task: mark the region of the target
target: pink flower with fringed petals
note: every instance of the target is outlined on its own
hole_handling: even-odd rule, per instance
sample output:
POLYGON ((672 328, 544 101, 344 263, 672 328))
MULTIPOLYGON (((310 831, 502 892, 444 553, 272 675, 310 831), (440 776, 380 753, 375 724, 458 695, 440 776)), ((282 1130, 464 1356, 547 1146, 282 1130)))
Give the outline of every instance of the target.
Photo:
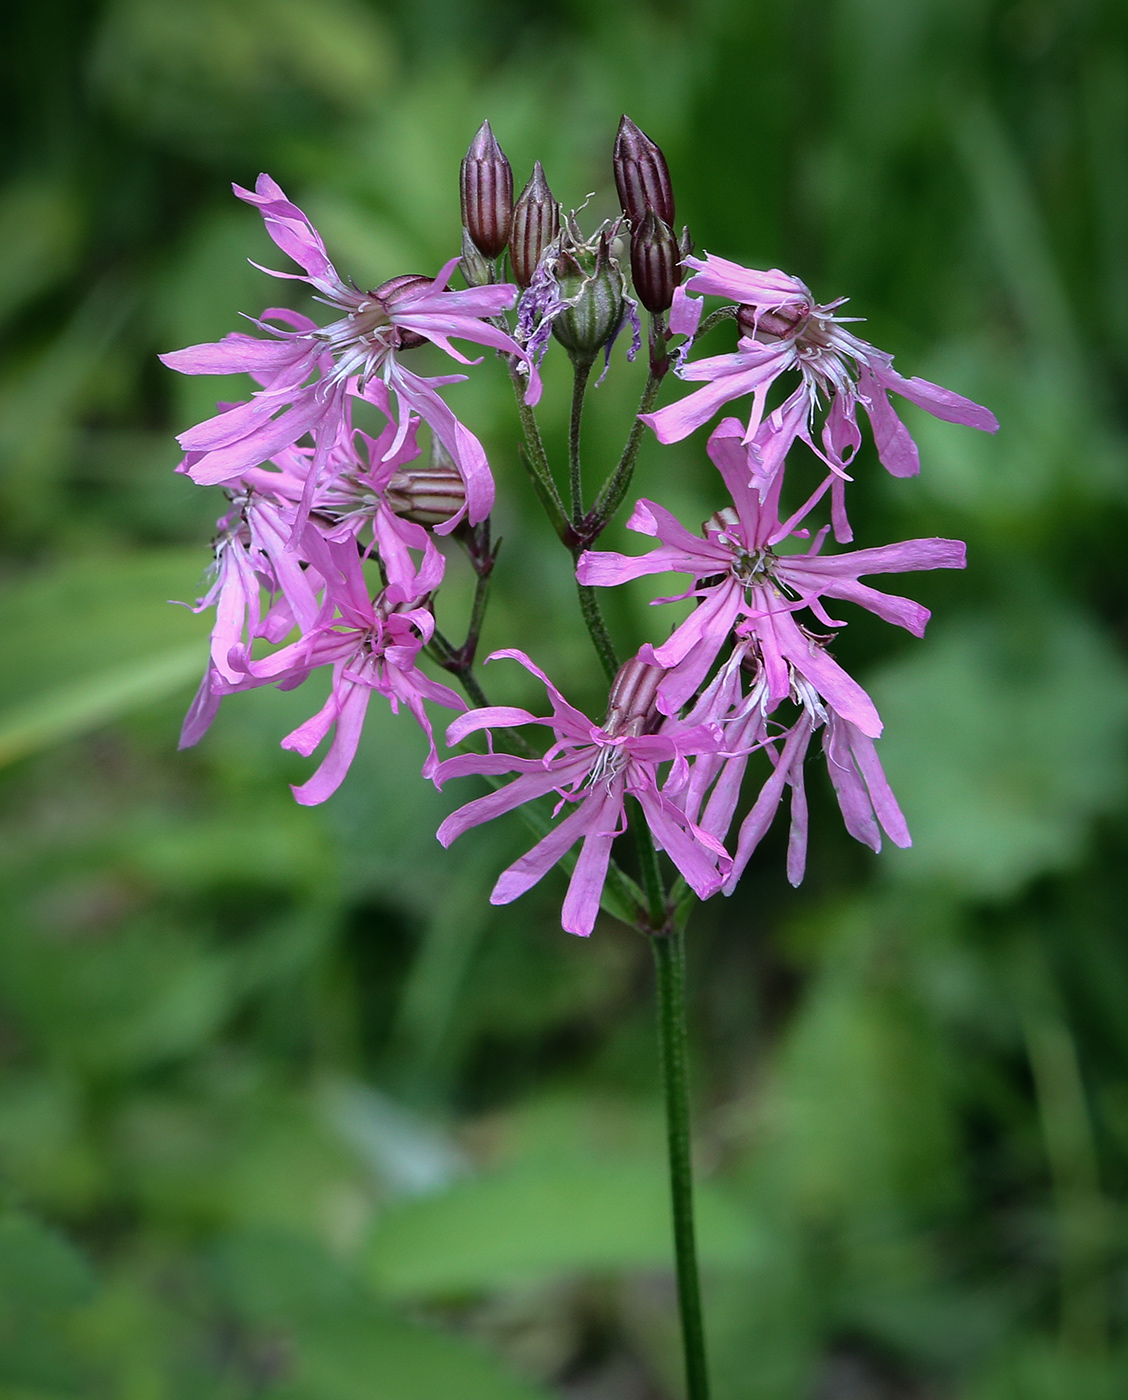
POLYGON ((431 426, 467 484, 466 506, 440 529, 451 530, 465 514, 473 524, 486 518, 493 506, 494 486, 482 443, 454 416, 437 391, 465 376, 422 377, 400 363, 400 354, 429 340, 462 364, 472 363, 452 346, 451 338, 468 340, 518 357, 528 374, 527 402, 538 400, 541 385, 535 366, 514 339, 490 321, 515 304, 518 288, 504 283, 452 292, 447 286, 459 259, 450 260, 435 277, 397 276, 373 291, 362 291, 340 279, 315 228, 269 176, 262 174, 253 193, 235 186, 238 197, 259 208, 272 241, 304 270, 300 275, 264 269, 274 276, 306 281, 324 302, 345 315, 325 328, 285 308, 269 310, 257 324, 271 339, 233 333, 217 343, 199 345, 161 356, 164 364, 188 374, 250 372, 262 386, 251 402, 190 429, 178 439, 190 457, 184 468, 200 483, 230 482, 310 433, 314 443, 312 479, 317 486, 338 433, 347 393, 370 397, 375 382, 396 397, 401 434, 407 432, 413 411, 431 426))
POLYGON ((466 830, 552 792, 576 807, 546 836, 501 875, 490 897, 493 904, 509 903, 532 887, 579 841, 583 842, 562 909, 563 928, 586 937, 594 925, 615 837, 626 829, 624 806, 627 796, 637 799, 658 848, 666 851, 689 885, 704 899, 719 890, 731 862, 722 845, 694 824, 660 787, 658 769, 672 763, 670 781, 676 786, 685 780, 687 758, 717 747, 720 733, 709 725, 687 726, 659 717, 652 704, 660 672, 637 662, 626 663, 612 691, 609 721, 599 726, 571 706, 524 652, 507 648, 488 658, 513 658, 544 683, 552 704, 552 717, 538 717, 517 707, 497 706, 467 712, 448 727, 447 744, 456 744, 474 732, 527 724, 544 725, 553 731, 555 741, 544 758, 519 758, 506 753, 466 754, 443 761, 435 772, 436 783, 471 774, 496 775, 513 772, 520 775, 505 787, 458 809, 439 827, 438 838, 445 847, 466 830))
POLYGON ((678 290, 670 321, 673 329, 692 336, 700 319, 702 304, 691 292, 726 297, 739 304, 742 335, 736 352, 682 364, 679 376, 705 385, 676 403, 642 417, 664 444, 679 441, 710 420, 726 403, 751 394, 753 403, 744 439, 751 443, 764 419, 770 387, 785 371, 798 371, 801 384, 778 411, 783 453, 799 435, 812 445, 813 414, 822 398, 830 405, 822 430, 822 454, 835 469, 844 470, 861 441, 856 419, 859 404, 869 417, 881 463, 895 476, 911 476, 919 471, 919 455, 914 441, 890 403, 889 392, 903 396, 938 418, 992 432, 999 426, 991 411, 957 394, 919 378, 906 379, 892 369, 892 357, 854 335, 834 313, 845 299, 818 306, 804 283, 777 270, 758 272, 716 256, 684 259, 693 274, 678 290))
POLYGON ((740 827, 732 868, 724 885, 724 894, 731 894, 772 821, 787 787, 791 789, 791 819, 787 860, 788 880, 795 887, 804 879, 809 818, 804 781, 804 763, 811 738, 821 726, 825 759, 846 828, 849 834, 876 852, 881 851, 883 830, 898 847, 909 847, 911 840, 905 820, 878 759, 874 739, 844 717, 800 675, 793 676, 792 699, 801 706, 800 714, 788 729, 764 746, 775 766, 740 827))
POLYGON ((372 692, 383 694, 395 713, 402 703, 410 710, 428 737, 430 751, 422 771, 430 777, 438 762, 425 700, 461 711, 466 705, 454 691, 428 678, 418 667, 418 654, 434 633, 434 619, 428 607, 416 605, 392 584, 371 598, 354 539, 329 541, 308 524, 301 539, 301 550, 325 585, 318 621, 296 641, 259 660, 244 659, 242 679, 229 683, 211 667, 186 721, 182 747, 197 742, 212 721, 221 695, 272 683, 285 690, 298 686, 317 668, 326 664, 334 669, 330 694, 321 710, 283 739, 281 746, 309 756, 333 728, 334 738, 319 768, 307 782, 292 788, 296 799, 305 806, 320 803, 337 790, 354 758, 372 692))
POLYGON ((873 739, 840 714, 803 676, 792 670, 789 701, 799 706, 799 714, 786 725, 777 720, 780 702, 771 700, 758 643, 745 635, 688 712, 686 724, 716 724, 726 737, 723 748, 694 758, 689 777, 677 799, 688 815, 718 840, 725 840, 732 823, 749 759, 757 750, 767 753, 773 767, 740 827, 732 868, 722 889, 730 895, 771 823, 788 787, 791 791, 790 829, 786 867, 789 882, 797 886, 804 876, 809 823, 803 769, 812 736, 821 728, 824 755, 847 831, 877 853, 882 846, 882 830, 898 847, 911 845, 907 826, 878 759, 873 739), (742 676, 750 671, 753 678, 746 692, 742 676))
MULTIPOLYGON (((323 617, 319 593, 325 584, 317 572, 292 546, 303 500, 311 511, 310 528, 335 541, 353 541, 367 552, 377 550, 386 580, 405 599, 420 599, 440 586, 446 562, 425 529, 394 514, 382 495, 395 471, 419 455, 414 423, 393 456, 384 455, 388 440, 398 434, 391 421, 377 440, 352 430, 347 406, 320 489, 308 491, 315 450, 299 446, 284 447, 268 464, 245 471, 238 491, 230 491, 231 509, 217 524, 213 583, 192 609, 197 612, 216 607, 206 688, 246 688, 249 645, 258 638, 280 644, 296 626, 304 635, 323 617), (364 445, 366 461, 358 455, 357 441, 364 445), (271 596, 264 611, 262 591, 271 596)), ((191 742, 201 713, 210 708, 197 697, 185 742, 191 742)))
POLYGON ((881 732, 880 720, 864 692, 794 619, 795 611, 808 607, 823 626, 843 626, 825 612, 822 598, 850 600, 920 636, 929 612, 913 601, 883 593, 859 582, 861 575, 965 566, 965 545, 955 540, 923 539, 829 556, 819 554, 827 530, 821 530, 805 554, 779 554, 775 547, 791 535, 828 486, 829 478, 798 511, 781 523, 778 508, 783 474, 777 473, 763 498, 750 484, 749 453, 739 421, 726 418, 711 435, 708 449, 735 501, 706 521, 702 537, 691 534, 662 506, 640 499, 627 527, 659 538, 660 546, 642 557, 590 550, 580 557, 576 577, 584 585, 609 586, 648 574, 672 571, 690 573, 698 606, 663 644, 644 654, 671 671, 662 684, 659 701, 665 713, 675 713, 701 685, 736 624, 743 623, 760 642, 771 701, 787 698, 792 666, 820 689, 844 716, 874 738, 881 732))

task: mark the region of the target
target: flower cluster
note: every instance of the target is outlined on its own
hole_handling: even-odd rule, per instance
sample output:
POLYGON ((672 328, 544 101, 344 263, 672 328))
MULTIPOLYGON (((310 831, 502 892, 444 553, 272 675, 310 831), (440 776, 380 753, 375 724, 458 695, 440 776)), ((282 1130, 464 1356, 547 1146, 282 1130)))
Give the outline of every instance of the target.
POLYGON ((495 320, 516 301, 517 288, 506 283, 459 291, 448 286, 457 258, 432 278, 402 274, 365 293, 340 279, 315 228, 269 176, 261 174, 253 193, 235 186, 235 194, 260 210, 272 241, 304 271, 271 275, 306 281, 342 317, 323 327, 291 309, 269 308, 256 323, 263 335, 237 334, 162 356, 166 365, 188 374, 248 373, 260 387, 249 401, 222 405, 216 416, 181 434, 182 472, 201 485, 223 485, 231 502, 215 541, 214 583, 196 607, 216 606, 210 665, 184 727, 181 744, 195 744, 212 721, 222 695, 268 683, 292 688, 322 664, 332 666, 332 694, 318 714, 282 742, 307 755, 335 726, 333 744, 313 779, 294 790, 299 802, 321 802, 338 787, 353 756, 371 691, 408 707, 430 733, 424 698, 462 710, 462 700, 419 670, 418 655, 435 633, 429 599, 443 578, 444 561, 420 517, 441 534, 484 524, 494 503, 494 485, 483 445, 445 403, 438 390, 465 375, 421 376, 402 361, 428 341, 462 364, 471 363, 450 343, 453 337, 495 348, 527 375, 526 402, 539 397, 539 377, 527 354, 495 320), (416 438, 421 422, 430 427, 438 472, 404 472, 420 451, 416 438), (254 657, 253 642, 283 642, 296 628, 300 636, 269 657, 254 657), (353 426, 354 406, 363 404, 376 435, 353 426), (382 586, 372 597, 366 574, 378 567, 382 586))
POLYGON ((581 935, 592 930, 619 835, 635 828, 654 930, 659 851, 700 898, 732 890, 789 791, 788 878, 801 880, 808 848, 804 764, 817 733, 848 832, 877 851, 884 835, 905 846, 910 835, 875 752, 882 724, 871 699, 831 655, 838 603, 855 604, 920 636, 929 617, 924 607, 861 581, 875 575, 964 566, 964 545, 938 538, 825 554, 826 537, 851 542, 845 490, 861 439, 859 406, 870 423, 879 460, 896 477, 919 471, 918 451, 888 398, 896 393, 946 420, 994 431, 993 415, 956 393, 894 372, 891 358, 846 329, 838 301, 819 306, 803 283, 779 271, 756 272, 714 256, 691 257, 688 233, 675 238, 673 192, 662 151, 625 117, 615 144, 614 169, 623 215, 585 239, 572 215, 563 219, 539 163, 516 201, 509 164, 485 122, 461 164, 463 250, 433 277, 401 274, 364 293, 338 276, 314 227, 268 176, 237 196, 260 209, 271 238, 303 271, 272 274, 305 281, 340 316, 326 326, 288 309, 265 310, 254 334, 235 334, 162 357, 182 373, 250 373, 258 392, 180 436, 187 476, 226 488, 230 507, 218 524, 213 584, 196 607, 217 610, 207 674, 185 723, 183 743, 200 739, 224 695, 269 683, 290 689, 322 666, 332 669, 329 700, 282 743, 307 756, 333 733, 319 769, 294 792, 302 803, 321 802, 339 786, 355 753, 372 691, 412 713, 429 736, 424 774, 439 784, 474 773, 496 788, 459 809, 438 830, 441 841, 533 801, 555 798, 557 822, 496 882, 494 903, 516 899, 580 843, 563 908, 563 927, 581 935), (467 366, 452 337, 492 348, 505 363, 518 394, 533 484, 574 560, 585 621, 611 679, 606 716, 599 724, 577 711, 523 650, 501 650, 544 683, 552 714, 489 705, 472 668, 494 558, 488 526, 495 488, 484 448, 439 392, 463 375, 422 376, 404 362, 427 342, 467 366), (642 427, 632 427, 622 456, 587 509, 579 453, 579 417, 591 362, 637 317, 618 249, 628 235, 634 290, 650 318, 650 375, 638 418, 665 444, 685 438, 742 398, 748 413, 717 422, 705 448, 728 495, 696 535, 655 500, 638 499, 627 526, 658 544, 634 557, 589 548, 627 492, 642 427), (598 590, 664 571, 687 575, 693 610, 667 637, 618 666, 599 612, 598 590), (537 365, 554 337, 575 365, 569 506, 566 510, 532 415, 540 390, 537 365), (479 583, 465 643, 455 648, 437 632, 431 604, 446 567, 434 536, 450 536, 467 549, 479 583), (821 481, 796 510, 782 508, 789 455, 798 441, 820 464, 821 481), (696 337, 727 319, 738 324, 735 352, 692 359, 696 337), (463 752, 439 761, 425 701, 460 711, 445 737, 463 752), (656 410, 653 405, 669 368, 700 388, 656 410), (423 655, 460 680, 473 708, 420 668, 423 655), (527 725, 550 735, 545 751, 508 732, 527 725), (754 756, 766 777, 741 808, 754 756), (421 426, 431 431, 431 466, 419 467, 421 426), (702 296, 727 302, 702 325, 702 296), (456 266, 469 286, 450 289, 456 266))

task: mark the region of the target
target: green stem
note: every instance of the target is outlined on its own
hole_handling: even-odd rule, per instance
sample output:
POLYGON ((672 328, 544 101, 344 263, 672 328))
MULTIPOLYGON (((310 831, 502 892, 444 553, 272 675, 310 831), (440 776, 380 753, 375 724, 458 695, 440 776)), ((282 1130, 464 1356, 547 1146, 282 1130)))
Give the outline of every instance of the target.
POLYGON ((614 646, 602 615, 595 589, 590 586, 577 583, 577 590, 584 621, 600 659, 609 682, 613 682, 619 670, 619 664, 614 646))
POLYGON ((657 854, 645 816, 637 799, 632 799, 631 825, 633 829, 647 904, 651 931, 657 935, 665 930, 667 922, 667 901, 657 854))
POLYGON ((685 1362, 687 1400, 709 1400, 704 1331, 694 1229, 687 1064, 684 945, 680 929, 651 937, 657 971, 660 1041, 665 1097, 678 1298, 685 1362))
POLYGON ((526 448, 524 459, 538 493, 549 515, 557 534, 563 537, 568 528, 568 517, 551 471, 534 411, 525 401, 525 385, 516 367, 516 361, 510 357, 505 357, 514 390, 526 448))
POLYGON ((582 468, 580 444, 583 403, 592 366, 592 360, 573 360, 574 373, 569 428, 569 476, 571 515, 573 525, 579 527, 583 520, 583 501, 582 468))
POLYGON ((478 570, 470 620, 467 631, 467 638, 462 650, 468 662, 472 663, 475 657, 485 611, 488 601, 492 571, 492 557, 489 566, 478 570))
POLYGON ((706 335, 723 322, 737 317, 740 308, 733 306, 724 306, 710 313, 700 324, 693 338, 693 343, 706 335))
MULTIPOLYGON (((589 542, 595 539, 618 509, 629 487, 645 427, 640 417, 636 416, 622 454, 614 471, 601 489, 591 513, 595 532, 590 534, 589 542)), ((663 377, 652 372, 649 376, 639 406, 638 415, 648 413, 654 405, 663 377)))

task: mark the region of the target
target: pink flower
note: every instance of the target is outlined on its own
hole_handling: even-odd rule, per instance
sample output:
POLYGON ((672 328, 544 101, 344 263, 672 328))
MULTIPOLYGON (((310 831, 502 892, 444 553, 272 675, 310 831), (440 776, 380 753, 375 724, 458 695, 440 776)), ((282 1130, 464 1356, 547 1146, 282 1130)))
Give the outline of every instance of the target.
MULTIPOLYGON (((272 240, 304 270, 301 274, 270 272, 275 276, 306 281, 327 304, 345 314, 324 328, 293 312, 272 308, 256 323, 271 339, 233 333, 217 343, 195 346, 160 357, 167 365, 188 374, 250 372, 262 386, 252 401, 188 430, 178 439, 192 459, 185 469, 200 483, 229 482, 310 433, 314 444, 312 481, 319 484, 345 411, 346 393, 370 398, 370 380, 396 395, 400 433, 407 433, 413 411, 428 423, 455 463, 467 486, 466 511, 472 524, 485 519, 492 507, 494 488, 485 453, 478 439, 455 417, 436 390, 465 376, 420 377, 400 363, 401 354, 430 340, 461 363, 472 363, 449 343, 452 337, 469 340, 518 357, 530 375, 526 401, 536 403, 540 392, 539 376, 524 349, 490 321, 515 304, 517 288, 506 283, 451 292, 447 285, 459 259, 450 260, 435 279, 413 275, 392 278, 373 291, 362 292, 339 277, 316 230, 269 176, 260 174, 254 194, 235 186, 236 195, 260 209, 272 240)), ((398 436, 387 450, 394 454, 402 441, 398 436)), ((452 529, 462 511, 442 529, 452 529)))
POLYGON ((805 554, 780 554, 776 550, 826 489, 826 484, 784 523, 777 512, 783 473, 777 473, 763 500, 749 483, 748 454, 737 419, 725 419, 711 436, 707 450, 732 494, 734 505, 717 512, 706 523, 701 538, 688 531, 665 508, 644 499, 638 502, 627 527, 659 538, 659 547, 640 557, 589 551, 580 557, 576 577, 584 585, 610 586, 647 574, 674 571, 690 573, 698 606, 664 643, 644 655, 671 671, 661 687, 661 708, 674 714, 701 685, 734 627, 740 622, 759 642, 771 702, 788 696, 792 667, 820 689, 844 717, 875 738, 882 724, 866 694, 794 619, 794 612, 806 606, 824 626, 844 626, 826 613, 822 598, 850 600, 920 636, 929 612, 911 600, 883 593, 859 582, 862 575, 944 567, 964 568, 966 547, 956 540, 924 539, 823 557, 818 554, 827 531, 820 531, 805 554))
POLYGON ((773 717, 779 705, 771 699, 758 646, 750 636, 738 638, 735 649, 687 714, 686 724, 716 724, 725 735, 723 748, 696 757, 679 799, 687 814, 718 840, 726 839, 751 754, 762 749, 771 760, 772 770, 741 825, 732 867, 723 888, 730 895, 770 825, 788 787, 792 794, 786 875, 793 886, 801 883, 805 871, 808 831, 808 813, 803 768, 812 736, 822 727, 823 752, 848 832, 876 852, 882 848, 882 829, 899 847, 911 844, 907 826, 877 757, 873 739, 839 713, 802 675, 792 670, 789 700, 800 706, 798 715, 785 726, 773 717), (742 674, 750 670, 753 682, 745 693, 742 674))
POLYGON ((291 521, 275 500, 249 491, 232 496, 231 509, 218 523, 218 534, 215 541, 214 582, 193 608, 196 613, 215 605, 216 617, 211 636, 211 668, 222 681, 236 685, 245 678, 250 643, 258 637, 279 641, 297 625, 306 629, 313 625, 321 609, 316 595, 321 582, 315 572, 303 569, 299 558, 287 548, 291 521), (264 615, 261 596, 263 589, 278 596, 264 615))
POLYGON ((844 717, 801 677, 795 676, 791 698, 802 707, 797 720, 773 742, 765 745, 774 767, 740 827, 732 868, 724 885, 724 894, 731 894, 757 846, 768 829, 787 787, 791 788, 791 820, 787 860, 787 876, 793 887, 802 882, 805 871, 808 830, 808 815, 804 781, 804 763, 811 737, 821 725, 823 729, 823 751, 848 833, 878 853, 882 845, 882 829, 900 848, 912 845, 907 826, 878 759, 873 739, 844 717))
POLYGON ((736 352, 685 364, 678 371, 682 378, 705 382, 705 386, 672 405, 642 417, 663 443, 677 442, 708 421, 725 403, 750 394, 754 398, 744 441, 752 442, 765 416, 768 391, 779 376, 792 369, 800 374, 800 384, 778 411, 782 454, 799 435, 810 443, 814 411, 824 396, 830 406, 821 433, 826 461, 842 471, 862 441, 855 417, 859 403, 869 417, 881 462, 895 476, 910 476, 920 471, 917 447, 887 397, 893 391, 942 419, 993 432, 999 427, 993 413, 965 398, 919 378, 906 379, 892 369, 892 357, 844 329, 844 319, 833 314, 845 299, 819 306, 804 283, 777 270, 758 272, 712 255, 684 260, 695 271, 676 295, 672 326, 692 336, 701 314, 701 301, 686 294, 693 291, 727 297, 741 304, 738 321, 742 334, 736 352))
POLYGON ((330 470, 317 490, 309 490, 314 450, 300 446, 284 447, 269 464, 244 471, 239 490, 229 492, 232 507, 217 525, 213 584, 193 608, 198 612, 215 605, 216 617, 211 639, 210 685, 240 685, 246 678, 250 643, 259 637, 278 644, 296 627, 305 635, 322 618, 322 578, 293 545, 303 507, 313 513, 310 527, 322 536, 379 554, 385 580, 404 599, 423 599, 441 584, 445 563, 427 531, 395 514, 383 495, 396 470, 418 455, 414 423, 394 455, 386 455, 387 441, 397 433, 390 421, 378 440, 352 430, 347 409, 329 459, 330 470), (262 590, 272 595, 264 611, 262 590), (358 455, 358 442, 364 447, 367 463, 358 455))
POLYGON ((502 753, 468 754, 443 761, 434 775, 437 783, 469 774, 520 774, 509 786, 464 805, 441 824, 437 837, 445 847, 468 829, 553 791, 576 807, 554 829, 501 875, 490 897, 493 904, 509 903, 537 883, 578 840, 583 842, 562 909, 562 926, 569 931, 586 937, 594 925, 614 839, 626 829, 624 803, 628 795, 638 800, 657 847, 666 851, 688 883, 704 899, 718 890, 731 863, 721 844, 696 825, 659 787, 658 768, 671 762, 670 783, 685 782, 687 757, 715 748, 720 735, 711 726, 687 726, 661 718, 653 704, 661 671, 634 659, 622 668, 611 691, 608 720, 601 727, 573 708, 524 652, 508 648, 491 656, 514 658, 545 683, 552 705, 552 717, 543 719, 515 707, 492 707, 471 711, 450 724, 447 739, 451 745, 480 730, 535 723, 551 728, 555 740, 543 759, 525 759, 502 753))
POLYGON ((315 668, 329 664, 333 671, 331 692, 323 708, 284 739, 281 746, 309 756, 333 728, 334 738, 320 766, 308 781, 292 790, 302 805, 320 804, 340 786, 355 755, 369 701, 374 690, 388 699, 394 713, 404 703, 426 732, 431 750, 422 772, 430 777, 438 761, 424 701, 429 700, 460 711, 466 707, 454 691, 429 679, 417 666, 418 654, 434 633, 434 618, 427 607, 413 606, 400 589, 390 585, 371 598, 355 540, 325 540, 313 526, 307 526, 302 537, 302 551, 325 588, 318 618, 302 637, 263 659, 251 660, 242 654, 243 675, 232 682, 212 664, 186 719, 181 747, 196 743, 214 718, 220 696, 270 683, 289 690, 301 684, 315 668))
POLYGON ((404 598, 417 599, 435 590, 442 580, 446 563, 427 530, 395 513, 385 495, 395 474, 420 455, 416 437, 418 420, 413 418, 406 434, 399 433, 390 421, 378 438, 352 429, 347 408, 341 431, 329 458, 329 470, 318 485, 312 486, 314 451, 299 445, 283 449, 268 466, 249 469, 241 477, 252 493, 275 500, 280 513, 290 522, 289 541, 309 523, 323 537, 337 541, 354 540, 367 556, 375 548, 387 583, 398 588, 404 598), (412 559, 412 550, 422 555, 419 565, 412 559), (393 438, 400 440, 397 448, 389 445, 393 438))

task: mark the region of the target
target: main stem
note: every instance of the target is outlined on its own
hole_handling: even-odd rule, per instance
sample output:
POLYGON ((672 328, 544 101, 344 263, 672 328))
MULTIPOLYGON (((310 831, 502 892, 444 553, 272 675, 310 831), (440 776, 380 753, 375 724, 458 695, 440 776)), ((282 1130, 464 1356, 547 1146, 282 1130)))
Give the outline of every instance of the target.
POLYGON ((660 1048, 664 1083, 679 1313, 682 1330, 688 1400, 708 1400, 708 1377, 694 1226, 687 1061, 687 1038, 683 935, 679 927, 651 935, 657 971, 660 1048))

